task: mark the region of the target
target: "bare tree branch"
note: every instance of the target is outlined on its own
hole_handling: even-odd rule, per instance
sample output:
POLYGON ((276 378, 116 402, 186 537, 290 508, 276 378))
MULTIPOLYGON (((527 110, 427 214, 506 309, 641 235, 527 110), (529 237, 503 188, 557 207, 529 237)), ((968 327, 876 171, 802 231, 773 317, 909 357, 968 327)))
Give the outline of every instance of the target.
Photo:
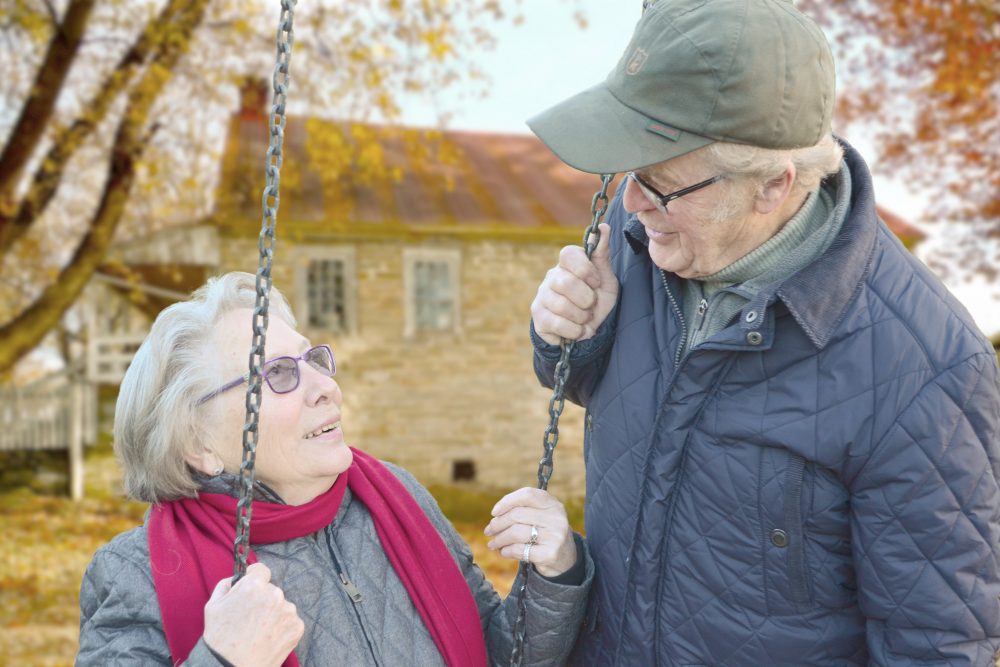
POLYGON ((56 10, 51 1, 52 0, 42 0, 42 3, 45 7, 49 15, 51 21, 55 30, 60 30, 60 23, 58 19, 58 15, 56 10))
POLYGON ((38 166, 27 192, 11 215, 5 218, 0 201, 0 258, 4 257, 11 249, 16 241, 26 233, 54 196, 61 181, 67 163, 105 117, 113 102, 131 80, 135 72, 163 38, 160 34, 163 25, 169 25, 177 19, 176 15, 184 3, 173 0, 166 5, 155 20, 149 22, 144 31, 111 72, 97 91, 91 102, 72 125, 57 132, 48 153, 38 166))
POLYGON ((44 59, 38 70, 28 99, 22 108, 21 113, 0 156, 0 232, 16 207, 14 193, 18 177, 37 145, 52 114, 55 104, 80 45, 95 0, 71 0, 61 26, 57 24, 44 59))
POLYGON ((136 174, 135 166, 142 153, 145 128, 152 106, 169 81, 176 64, 190 43, 192 33, 204 18, 208 0, 172 0, 169 4, 174 10, 171 39, 158 42, 153 57, 141 80, 129 91, 127 107, 117 131, 111 150, 109 176, 105 184, 99 205, 84 236, 71 259, 56 278, 29 308, 0 328, 0 373, 10 368, 23 354, 32 349, 45 334, 55 326, 68 308, 74 303, 96 269, 102 262, 115 230, 125 209, 136 174))

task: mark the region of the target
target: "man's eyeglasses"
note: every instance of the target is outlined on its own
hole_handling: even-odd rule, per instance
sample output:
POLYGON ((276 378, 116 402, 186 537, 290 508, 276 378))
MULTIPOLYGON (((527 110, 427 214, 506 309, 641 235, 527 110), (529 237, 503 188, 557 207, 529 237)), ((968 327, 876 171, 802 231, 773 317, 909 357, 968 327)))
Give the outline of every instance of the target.
MULTIPOLYGON (((333 377, 336 371, 336 367, 332 350, 329 345, 319 345, 311 348, 298 357, 286 356, 280 356, 265 362, 262 369, 262 376, 272 391, 277 394, 293 392, 299 385, 300 381, 299 361, 304 361, 321 374, 327 377, 333 377)), ((251 374, 247 373, 200 398, 197 404, 200 405, 217 396, 248 381, 251 374)))
POLYGON ((722 174, 665 195, 661 193, 644 179, 634 172, 628 172, 627 176, 635 181, 643 195, 650 201, 663 213, 667 213, 667 206, 669 202, 708 186, 724 178, 722 174))

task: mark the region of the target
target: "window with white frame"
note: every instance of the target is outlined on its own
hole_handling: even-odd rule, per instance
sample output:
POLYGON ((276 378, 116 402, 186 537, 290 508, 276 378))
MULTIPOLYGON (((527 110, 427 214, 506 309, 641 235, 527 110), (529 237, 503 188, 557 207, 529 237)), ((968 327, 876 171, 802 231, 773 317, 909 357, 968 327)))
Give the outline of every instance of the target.
POLYGON ((457 331, 460 325, 460 301, 459 297, 460 255, 459 250, 443 249, 418 248, 404 250, 404 266, 406 335, 411 335, 418 331, 457 331))
POLYGON ((302 327, 336 333, 349 333, 355 331, 355 265, 353 248, 341 246, 312 246, 299 249, 300 261, 296 271, 296 291, 299 303, 298 318, 302 327))

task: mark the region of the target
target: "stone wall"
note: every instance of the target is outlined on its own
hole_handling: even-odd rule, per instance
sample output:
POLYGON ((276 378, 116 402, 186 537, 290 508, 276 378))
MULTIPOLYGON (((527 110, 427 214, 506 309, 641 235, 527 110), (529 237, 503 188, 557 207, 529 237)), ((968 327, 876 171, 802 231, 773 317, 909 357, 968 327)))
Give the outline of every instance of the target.
MULTIPOLYGON (((351 444, 409 469, 425 484, 452 483, 456 462, 473 461, 475 469, 474 485, 502 490, 535 484, 551 392, 537 384, 532 367, 532 349, 528 338, 529 308, 539 283, 558 256, 559 243, 495 240, 463 240, 441 238, 415 241, 379 240, 353 242, 356 270, 357 324, 355 333, 333 336, 330 332, 301 329, 313 342, 330 341, 338 361, 338 381, 344 393, 344 432, 351 444), (403 252, 414 247, 459 249, 461 257, 461 320, 458 332, 420 332, 408 337, 404 335, 403 252)), ((551 489, 566 498, 584 495, 582 408, 568 403, 562 418, 551 489)), ((277 245, 273 280, 295 306, 302 296, 294 293, 296 257, 305 254, 291 242, 277 245)), ((228 238, 222 242, 222 269, 255 271, 256 242, 228 238)))

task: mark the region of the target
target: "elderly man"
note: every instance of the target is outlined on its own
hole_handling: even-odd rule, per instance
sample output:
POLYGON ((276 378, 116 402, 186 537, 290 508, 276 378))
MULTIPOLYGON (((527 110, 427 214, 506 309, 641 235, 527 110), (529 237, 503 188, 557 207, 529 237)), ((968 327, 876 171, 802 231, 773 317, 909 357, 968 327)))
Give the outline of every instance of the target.
POLYGON ((580 248, 565 248, 532 304, 536 373, 550 387, 561 338, 576 340, 566 395, 585 407, 586 525, 598 573, 574 660, 587 665, 725 665, 730 666, 985 665, 1000 644, 1000 379, 995 354, 963 308, 894 237, 877 217, 870 173, 857 151, 831 136, 835 70, 828 44, 816 25, 785 0, 658 0, 646 10, 622 59, 604 82, 529 120, 531 128, 565 163, 592 173, 626 172, 591 262, 580 248))

